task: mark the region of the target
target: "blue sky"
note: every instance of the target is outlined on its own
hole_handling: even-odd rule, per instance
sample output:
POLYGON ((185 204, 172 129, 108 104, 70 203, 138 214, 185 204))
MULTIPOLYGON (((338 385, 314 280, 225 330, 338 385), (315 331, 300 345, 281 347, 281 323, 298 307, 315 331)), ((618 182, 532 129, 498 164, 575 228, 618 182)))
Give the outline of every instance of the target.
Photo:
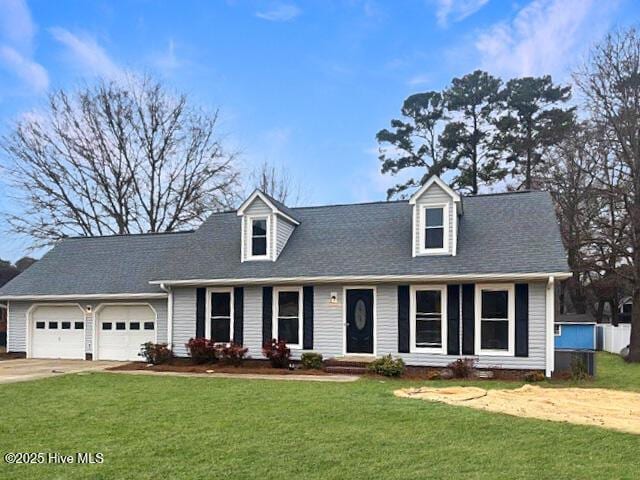
MULTIPOLYGON (((380 176, 374 134, 396 116, 403 99, 414 92, 443 88, 453 78, 480 67, 506 79, 521 75, 552 74, 557 81, 570 81, 569 71, 583 60, 587 48, 610 29, 635 23, 640 17, 640 3, 635 1, 557 0, 510 1, 488 0, 315 0, 119 1, 59 0, 0 0, 0 133, 4 133, 13 119, 42 105, 48 90, 73 87, 83 80, 102 76, 114 79, 127 70, 151 73, 191 96, 192 101, 207 108, 219 108, 222 116, 221 130, 229 146, 242 152, 243 167, 247 172, 264 160, 286 167, 304 187, 303 204, 368 201, 384 199, 386 189, 397 179, 380 176)), ((0 234, 0 258, 15 260, 27 251, 28 240, 0 234)), ((12 209, 11 201, 0 194, 0 209, 12 209)))

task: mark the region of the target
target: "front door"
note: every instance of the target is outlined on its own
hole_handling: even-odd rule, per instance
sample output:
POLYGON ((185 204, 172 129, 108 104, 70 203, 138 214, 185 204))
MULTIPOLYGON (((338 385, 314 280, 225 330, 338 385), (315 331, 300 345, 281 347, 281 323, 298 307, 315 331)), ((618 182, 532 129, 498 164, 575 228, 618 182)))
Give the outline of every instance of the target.
POLYGON ((372 289, 346 289, 346 352, 351 353, 374 354, 373 318, 374 298, 372 289))

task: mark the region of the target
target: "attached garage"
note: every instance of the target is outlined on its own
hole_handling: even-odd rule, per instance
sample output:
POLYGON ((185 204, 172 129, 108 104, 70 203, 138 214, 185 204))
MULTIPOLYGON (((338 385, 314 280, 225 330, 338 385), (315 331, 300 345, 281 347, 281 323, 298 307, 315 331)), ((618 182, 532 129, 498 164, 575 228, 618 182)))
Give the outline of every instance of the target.
POLYGON ((28 314, 30 325, 30 347, 29 357, 34 358, 85 359, 85 317, 83 311, 79 305, 34 305, 28 314))
POLYGON ((149 304, 111 304, 99 306, 96 310, 95 317, 95 345, 96 359, 103 360, 113 360, 130 361, 141 360, 139 354, 142 344, 149 342, 156 342, 157 318, 156 312, 149 304))

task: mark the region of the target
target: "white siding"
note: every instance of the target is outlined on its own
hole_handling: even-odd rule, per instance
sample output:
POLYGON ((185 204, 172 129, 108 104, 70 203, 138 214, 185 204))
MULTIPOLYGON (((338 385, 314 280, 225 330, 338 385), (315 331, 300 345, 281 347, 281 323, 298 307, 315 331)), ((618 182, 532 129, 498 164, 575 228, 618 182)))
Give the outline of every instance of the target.
MULTIPOLYGON (((378 356, 389 354, 402 357, 408 365, 425 366, 444 366, 460 357, 439 354, 417 353, 398 353, 397 306, 397 285, 385 284, 376 286, 376 352, 378 356)), ((343 285, 316 285, 314 289, 314 351, 321 353, 326 358, 344 355, 343 285), (339 299, 337 304, 330 304, 330 297, 334 291, 339 299)), ((478 357, 478 366, 486 368, 545 369, 545 283, 529 283, 529 357, 482 356, 478 357)), ((186 356, 184 344, 195 335, 196 311, 196 288, 184 288, 174 290, 174 335, 175 353, 180 356, 186 356)), ((244 287, 244 345, 249 348, 249 355, 254 358, 262 358, 262 287, 244 287)), ((293 357, 298 358, 301 352, 293 351, 293 357)))
POLYGON ((448 253, 452 254, 452 247, 454 243, 452 236, 458 234, 454 232, 455 226, 454 218, 456 214, 456 207, 451 197, 438 185, 434 183, 416 200, 416 204, 413 210, 413 223, 414 227, 413 231, 414 241, 414 255, 418 255, 421 247, 421 231, 424 227, 424 220, 421 215, 421 206, 427 204, 448 204, 449 217, 448 226, 449 226, 447 234, 449 239, 448 244, 448 253))
MULTIPOLYGON (((529 288, 529 357, 485 356, 477 356, 478 366, 484 368, 545 369, 545 285, 541 283, 530 283, 529 288)), ((397 324, 397 286, 384 286, 378 288, 377 327, 378 346, 377 355, 384 355, 389 353, 400 356, 410 365, 425 366, 444 366, 458 358, 458 356, 424 353, 398 353, 397 337, 398 333, 397 324)))
MULTIPOLYGON (((54 305, 62 303, 66 304, 71 303, 75 303, 79 304, 85 309, 90 305, 93 313, 100 304, 120 304, 124 303, 135 304, 144 303, 149 304, 157 311, 157 328, 158 342, 163 343, 167 341, 167 299, 136 299, 135 301, 119 300, 121 301, 105 300, 104 302, 96 300, 89 301, 81 300, 70 300, 62 302, 9 302, 8 335, 8 342, 7 349, 11 352, 26 352, 26 336, 27 312, 32 305, 40 303, 44 303, 54 305)), ((85 351, 90 354, 92 353, 93 341, 94 315, 93 314, 85 314, 85 351)))
POLYGON ((277 225, 276 242, 276 260, 284 248, 295 227, 296 226, 283 218, 277 217, 276 220, 277 225))
POLYGON ((343 310, 343 289, 342 285, 323 285, 314 287, 314 351, 321 353, 327 358, 334 356, 339 356, 343 354, 344 331, 343 310), (330 304, 330 297, 332 292, 336 292, 338 299, 338 304, 330 304))
POLYGON ((31 303, 27 302, 19 302, 12 301, 8 302, 7 345, 7 352, 26 352, 26 316, 27 310, 31 307, 31 303))
POLYGON ((196 288, 177 288, 173 290, 173 349, 175 354, 179 356, 186 356, 187 352, 185 346, 189 339, 196 336, 196 288))
POLYGON ((249 348, 248 354, 254 358, 262 358, 262 287, 252 287, 244 287, 244 313, 243 320, 244 324, 243 337, 243 342, 245 347, 249 348))

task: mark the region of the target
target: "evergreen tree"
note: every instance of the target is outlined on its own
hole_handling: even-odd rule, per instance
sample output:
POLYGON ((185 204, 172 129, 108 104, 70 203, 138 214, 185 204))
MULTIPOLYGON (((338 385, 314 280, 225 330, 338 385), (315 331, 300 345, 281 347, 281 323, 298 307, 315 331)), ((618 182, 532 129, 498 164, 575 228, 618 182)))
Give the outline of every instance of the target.
POLYGON ((402 197, 405 190, 422 185, 428 177, 434 174, 439 175, 451 167, 444 157, 438 137, 446 118, 445 113, 444 101, 441 93, 433 91, 412 95, 405 100, 401 110, 404 120, 395 119, 391 121, 392 130, 384 129, 377 133, 376 138, 380 145, 379 150, 379 158, 382 163, 381 172, 394 175, 406 168, 419 167, 423 173, 419 178, 411 178, 405 182, 394 186, 387 191, 387 198, 398 196, 402 197))
POLYGON ((468 188, 472 194, 478 194, 479 183, 490 184, 503 178, 506 174, 505 169, 500 167, 499 162, 490 156, 490 147, 493 135, 493 126, 501 80, 485 72, 477 70, 460 78, 454 78, 451 85, 444 93, 446 107, 453 114, 457 114, 457 119, 447 124, 441 137, 441 142, 449 163, 458 167, 459 174, 454 183, 461 188, 468 188))
POLYGON ((560 107, 571 98, 571 87, 554 85, 550 75, 537 78, 531 77, 516 78, 509 81, 499 95, 499 100, 506 113, 495 123, 498 130, 494 143, 494 147, 497 153, 505 156, 506 160, 512 164, 511 174, 516 177, 524 177, 523 185, 526 190, 532 187, 532 178, 543 161, 544 149, 559 144, 575 123, 575 108, 564 108, 560 107))

